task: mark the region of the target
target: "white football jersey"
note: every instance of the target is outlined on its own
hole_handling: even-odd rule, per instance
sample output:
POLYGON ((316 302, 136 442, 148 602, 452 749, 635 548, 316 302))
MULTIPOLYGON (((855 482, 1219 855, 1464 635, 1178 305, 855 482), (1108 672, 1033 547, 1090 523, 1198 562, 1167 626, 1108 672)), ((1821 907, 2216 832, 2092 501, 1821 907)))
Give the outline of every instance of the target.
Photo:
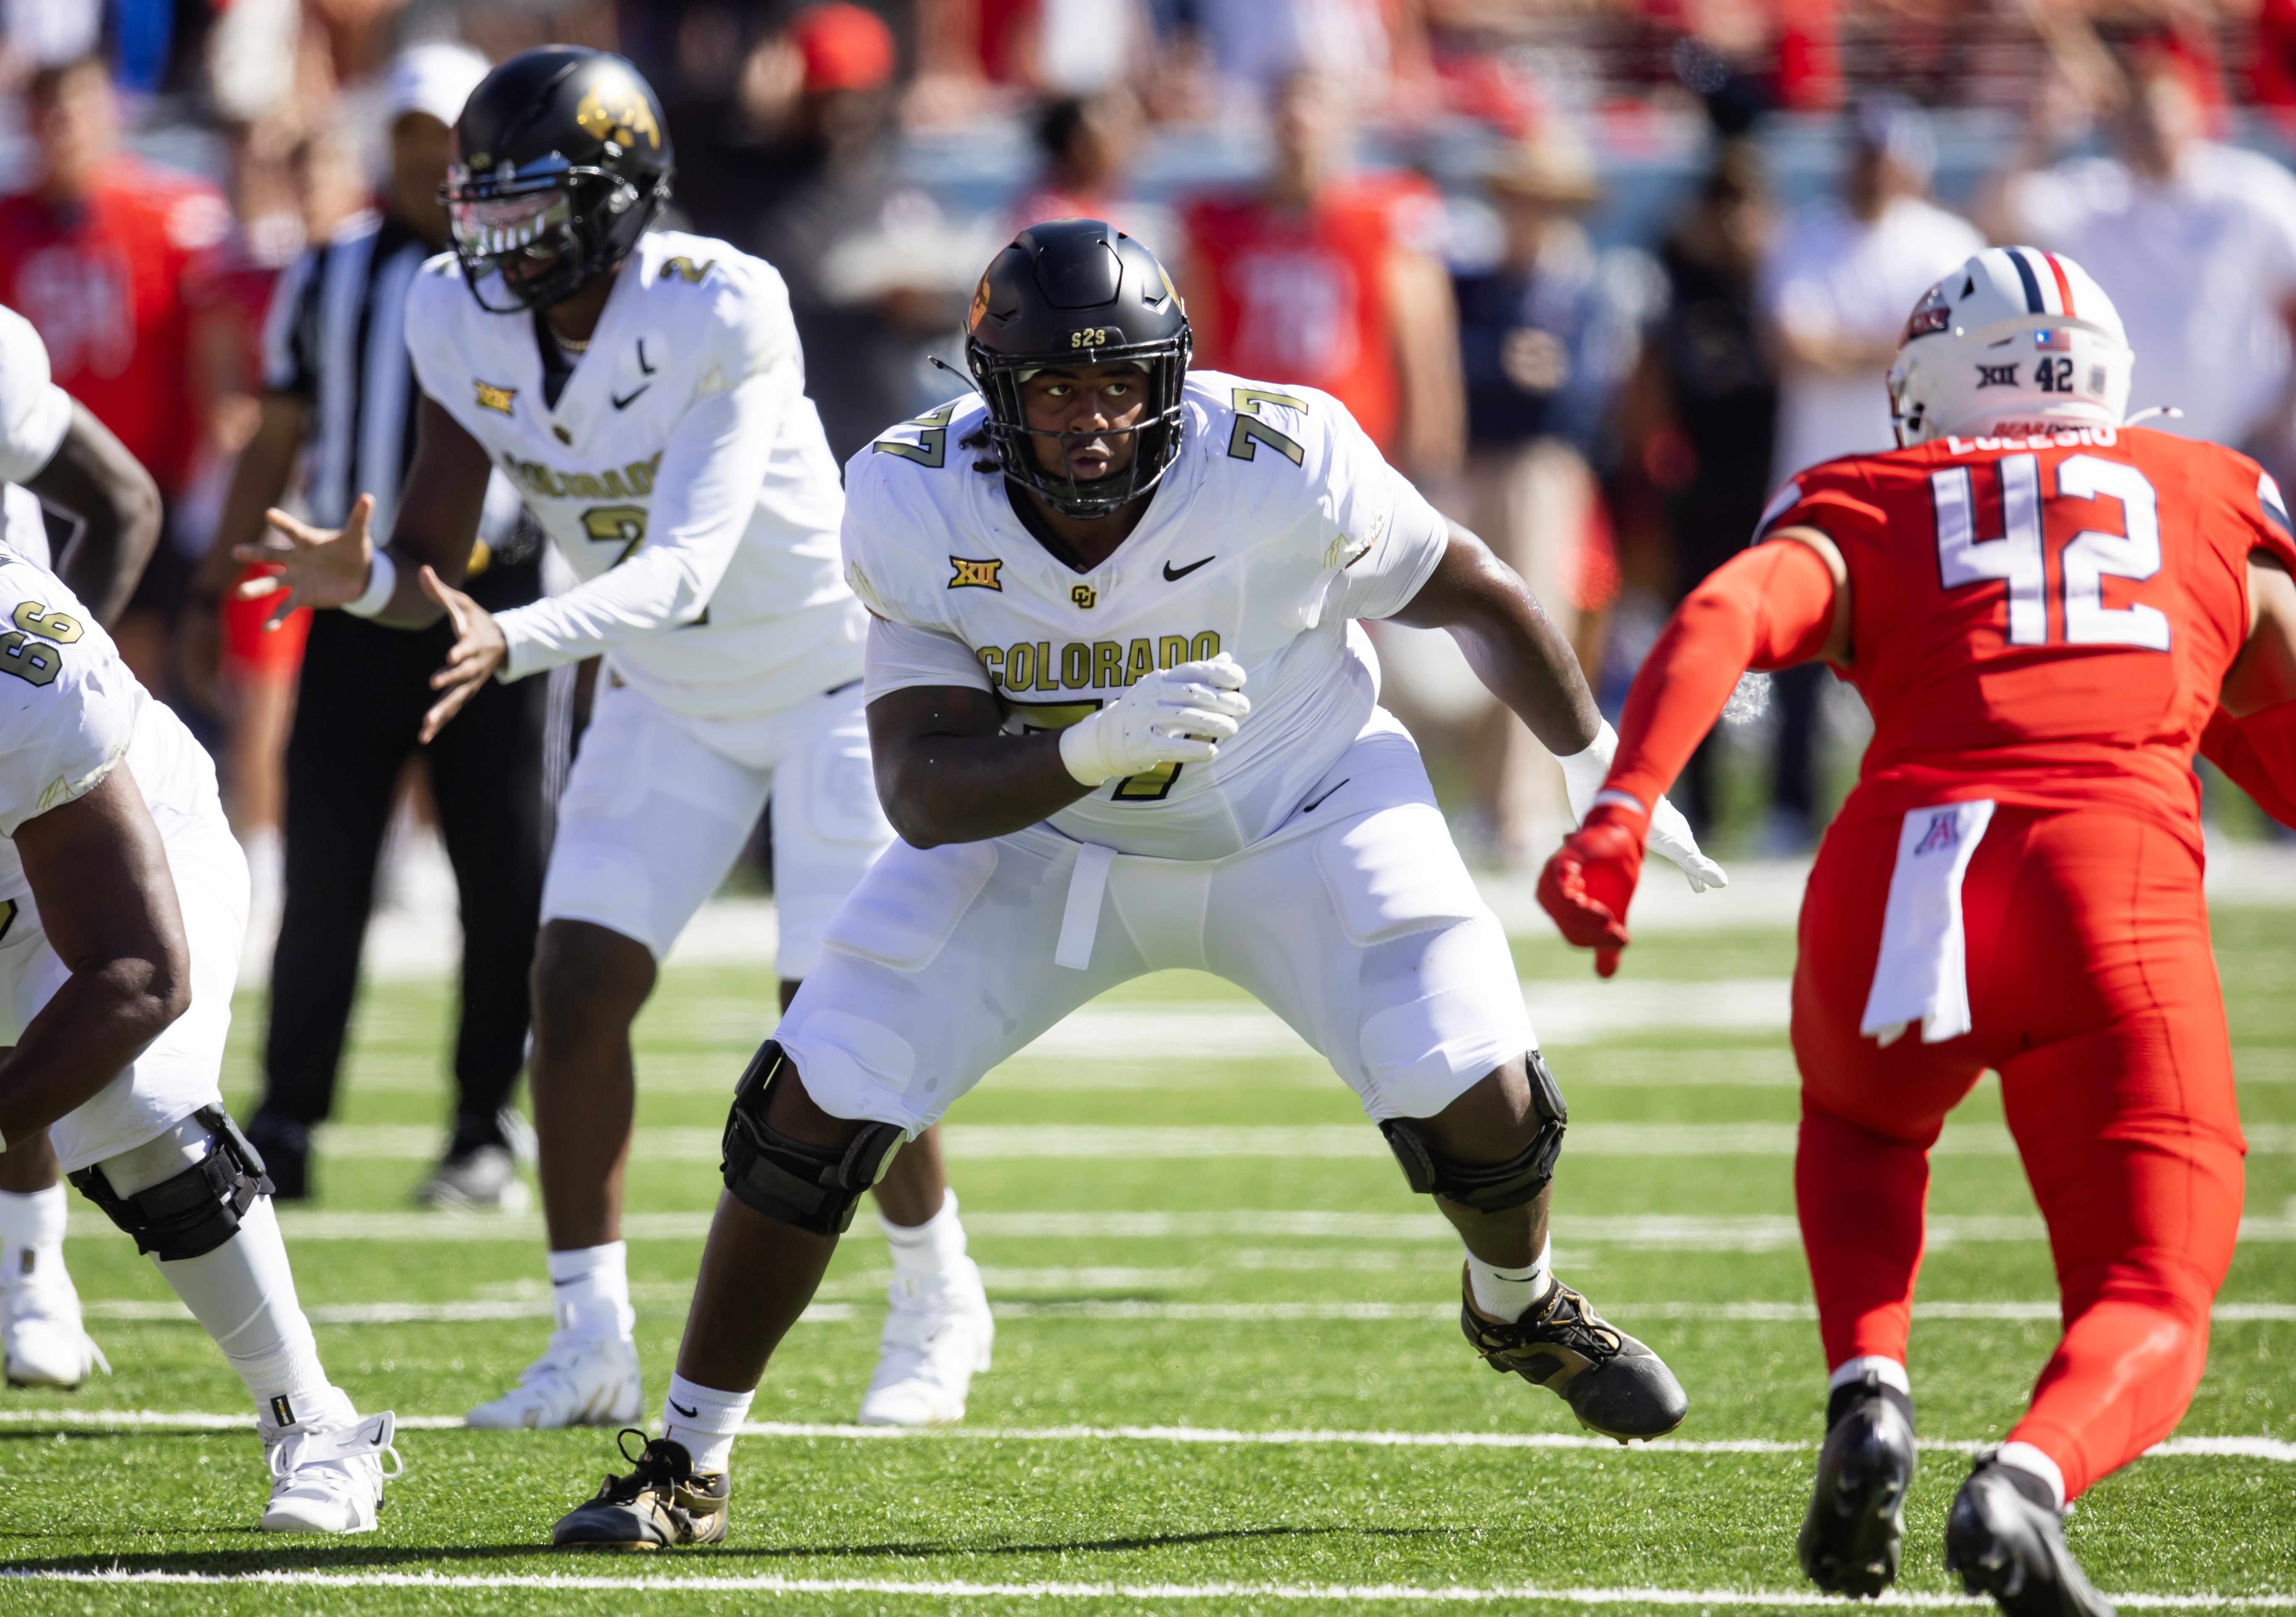
POLYGON ((658 231, 641 239, 554 407, 545 398, 535 316, 481 309, 451 252, 429 260, 409 287, 405 325, 419 384, 488 450, 584 583, 573 591, 497 615, 510 645, 507 679, 603 652, 611 671, 738 758, 747 724, 858 677, 865 616, 840 580, 836 538, 842 501, 836 466, 804 384, 803 363, 783 283, 773 267, 715 239, 658 231))
POLYGON ((71 399, 52 379, 48 355, 37 331, 17 312, 0 305, 0 544, 43 567, 50 564, 49 548, 37 498, 18 484, 41 472, 54 456, 69 429, 71 418, 71 399))
POLYGON ((1244 667, 1251 711, 1216 758, 1106 784, 1050 820, 1063 834, 1128 853, 1201 861, 1236 852, 1281 825, 1358 734, 1376 706, 1377 668, 1351 620, 1388 616, 1406 606, 1433 573, 1447 544, 1447 524, 1384 459, 1342 406, 1324 392, 1197 370, 1185 381, 1184 442, 1137 528, 1101 567, 1078 574, 1051 554, 1014 515, 1001 472, 980 470, 984 403, 972 394, 890 432, 849 462, 844 542, 849 582, 882 622, 871 626, 868 696, 913 685, 962 685, 995 692, 1013 731, 1062 727, 1110 700, 1148 671, 1226 653, 1244 667))
POLYGON ((20 825, 92 790, 126 757, 165 837, 172 808, 188 814, 197 806, 201 776, 209 800, 215 794, 212 763, 168 708, 150 701, 107 634, 65 585, 51 573, 12 555, 0 555, 0 922, 13 918, 15 904, 28 890, 13 840, 20 825))

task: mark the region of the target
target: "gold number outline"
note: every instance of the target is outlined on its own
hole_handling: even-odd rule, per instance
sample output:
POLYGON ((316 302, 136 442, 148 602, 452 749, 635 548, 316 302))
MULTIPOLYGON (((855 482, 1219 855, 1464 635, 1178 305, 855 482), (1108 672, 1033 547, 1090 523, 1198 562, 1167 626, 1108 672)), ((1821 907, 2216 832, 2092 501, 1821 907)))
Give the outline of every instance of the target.
POLYGON ((1306 413, 1308 407, 1305 399, 1257 389, 1240 388, 1234 390, 1233 403, 1235 414, 1227 448, 1228 456, 1248 462, 1255 461, 1259 444, 1265 444, 1297 465, 1304 465, 1304 447, 1260 419, 1257 412, 1262 404, 1271 404, 1306 413))
MULTIPOLYGON (((1104 705, 1101 699, 1056 702, 1035 702, 1014 701, 1009 696, 999 696, 1006 710, 1021 715, 1024 734, 1063 730, 1104 705)), ((1118 779, 1111 800, 1125 802, 1160 801, 1169 795, 1184 766, 1177 762, 1159 765, 1139 774, 1118 779)))
POLYGON ((946 464, 947 429, 956 406, 954 401, 900 425, 922 429, 915 444, 888 437, 876 439, 871 446, 873 452, 888 453, 930 469, 940 469, 946 464))

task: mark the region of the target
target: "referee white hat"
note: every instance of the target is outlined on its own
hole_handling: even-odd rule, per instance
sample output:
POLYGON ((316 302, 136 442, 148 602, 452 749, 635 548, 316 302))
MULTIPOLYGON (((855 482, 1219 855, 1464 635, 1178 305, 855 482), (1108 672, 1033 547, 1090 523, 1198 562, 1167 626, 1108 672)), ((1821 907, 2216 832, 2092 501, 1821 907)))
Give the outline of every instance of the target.
POLYGON ((391 63, 386 75, 383 113, 386 126, 412 112, 422 112, 452 127, 471 94, 491 69, 487 58, 468 45, 444 41, 415 45, 401 53, 391 63))

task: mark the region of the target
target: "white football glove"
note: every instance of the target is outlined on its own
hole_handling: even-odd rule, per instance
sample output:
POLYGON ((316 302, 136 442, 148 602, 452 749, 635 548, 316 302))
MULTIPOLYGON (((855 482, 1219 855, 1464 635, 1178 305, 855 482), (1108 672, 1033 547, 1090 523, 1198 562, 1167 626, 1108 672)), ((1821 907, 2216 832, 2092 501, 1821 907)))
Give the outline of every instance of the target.
POLYGON ((1160 765, 1208 761, 1217 755, 1218 743, 1232 738, 1251 705, 1241 693, 1246 671, 1226 654, 1147 674, 1113 702, 1061 731, 1060 750, 1063 763, 1074 779, 1094 788, 1111 779, 1136 775, 1160 765))
MULTIPOLYGON (((1702 854, 1685 817, 1662 795, 1652 810, 1647 842, 1648 849, 1678 866, 1694 892, 1727 886, 1726 874, 1719 865, 1702 854)), ((1614 759, 1619 739, 1613 727, 1605 720, 1594 741, 1580 752, 1556 759, 1562 768, 1573 818, 1582 823, 1601 790, 1614 759)))

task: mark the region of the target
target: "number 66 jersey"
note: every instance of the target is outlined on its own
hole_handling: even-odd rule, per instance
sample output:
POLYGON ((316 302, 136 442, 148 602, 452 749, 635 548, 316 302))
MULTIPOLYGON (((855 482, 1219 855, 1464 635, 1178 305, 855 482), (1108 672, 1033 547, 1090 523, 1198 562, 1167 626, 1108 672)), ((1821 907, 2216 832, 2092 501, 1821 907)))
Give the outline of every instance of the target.
POLYGON ((2276 483, 2251 459, 2215 445, 2126 426, 2013 437, 1943 438, 1902 451, 1828 462, 1801 473, 1775 496, 1756 537, 1795 525, 1821 529, 1839 546, 1851 578, 1854 612, 1846 677, 1867 701, 1876 728, 1844 817, 1896 817, 1913 808, 1972 797, 2038 808, 2110 807, 2154 822, 2200 849, 2199 786, 2189 765, 2226 674, 2250 632, 2247 559, 2261 549, 2296 570, 2289 513, 2276 483))

